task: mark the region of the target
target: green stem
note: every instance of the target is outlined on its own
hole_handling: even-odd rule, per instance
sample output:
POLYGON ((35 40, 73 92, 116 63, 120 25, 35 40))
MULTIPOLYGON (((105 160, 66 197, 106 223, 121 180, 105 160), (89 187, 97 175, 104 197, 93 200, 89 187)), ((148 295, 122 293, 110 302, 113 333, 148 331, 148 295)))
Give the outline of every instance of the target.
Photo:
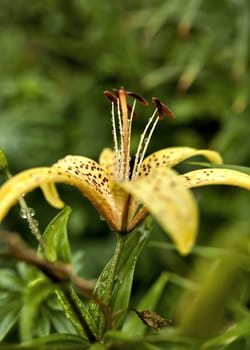
MULTIPOLYGON (((118 233, 116 233, 117 240, 115 249, 110 265, 108 272, 108 277, 106 281, 105 291, 103 296, 102 298, 102 302, 108 306, 110 306, 112 299, 112 295, 115 283, 117 272, 117 267, 120 260, 124 245, 125 241, 125 236, 122 235, 118 233)), ((105 329, 105 318, 103 314, 100 315, 99 328, 99 334, 100 338, 103 334, 105 329)))

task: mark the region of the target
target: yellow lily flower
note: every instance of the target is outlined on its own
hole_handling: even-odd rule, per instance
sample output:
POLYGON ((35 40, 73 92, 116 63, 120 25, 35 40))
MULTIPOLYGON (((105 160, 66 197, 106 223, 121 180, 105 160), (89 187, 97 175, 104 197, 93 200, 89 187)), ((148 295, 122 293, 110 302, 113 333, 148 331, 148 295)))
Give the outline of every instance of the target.
POLYGON ((175 118, 170 109, 157 98, 151 98, 156 107, 141 136, 133 165, 131 167, 130 145, 132 121, 135 114, 136 101, 148 106, 147 101, 137 94, 127 91, 122 88, 118 90, 114 89, 114 95, 107 91, 103 92, 112 103, 112 119, 114 142, 114 150, 104 149, 100 156, 99 163, 86 157, 68 155, 50 167, 33 168, 22 172, 7 181, 0 189, 0 221, 4 218, 11 206, 17 201, 19 197, 40 186, 47 201, 56 208, 62 208, 64 204, 58 194, 54 183, 66 183, 76 187, 88 198, 111 229, 122 233, 126 233, 131 231, 144 220, 147 215, 151 213, 173 240, 181 254, 187 254, 192 247, 196 237, 198 222, 198 213, 195 200, 191 191, 187 188, 211 184, 228 184, 250 189, 250 177, 242 173, 226 169, 201 169, 180 176, 172 168, 182 161, 197 155, 202 155, 213 163, 222 163, 222 159, 217 152, 209 150, 199 150, 188 147, 174 147, 163 149, 145 157, 146 151, 153 132, 159 120, 166 114, 171 118, 175 118), (127 96, 133 99, 132 108, 127 102, 127 96))

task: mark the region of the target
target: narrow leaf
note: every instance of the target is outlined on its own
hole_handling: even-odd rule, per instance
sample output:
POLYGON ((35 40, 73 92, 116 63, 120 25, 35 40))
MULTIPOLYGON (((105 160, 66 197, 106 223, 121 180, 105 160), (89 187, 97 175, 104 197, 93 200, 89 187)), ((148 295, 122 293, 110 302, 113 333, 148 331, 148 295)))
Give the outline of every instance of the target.
POLYGON ((1 342, 15 324, 16 323, 19 316, 21 307, 20 302, 20 300, 11 301, 7 299, 6 301, 6 305, 1 305, 0 324, 0 340, 1 342))
POLYGON ((54 287, 52 283, 47 279, 43 277, 38 278, 30 283, 27 288, 23 298, 23 305, 20 316, 20 324, 19 322, 20 330, 20 336, 22 341, 31 339, 33 336, 34 322, 35 318, 39 316, 39 309, 42 303, 47 299, 50 294, 54 292, 54 287))
POLYGON ((250 324, 250 315, 247 315, 243 320, 239 322, 228 330, 224 330, 223 333, 207 341, 201 346, 200 350, 203 350, 208 349, 214 346, 220 346, 228 344, 243 336, 249 336, 250 324))

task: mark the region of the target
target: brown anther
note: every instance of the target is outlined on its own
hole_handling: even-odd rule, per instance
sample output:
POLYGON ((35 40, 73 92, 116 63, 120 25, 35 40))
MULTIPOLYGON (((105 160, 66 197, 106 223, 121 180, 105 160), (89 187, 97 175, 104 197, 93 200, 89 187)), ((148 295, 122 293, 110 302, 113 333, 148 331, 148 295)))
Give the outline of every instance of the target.
POLYGON ((176 119, 176 118, 174 114, 167 106, 168 105, 163 104, 157 97, 152 97, 152 101, 155 105, 156 106, 158 115, 160 119, 163 119, 164 112, 170 119, 176 119))
POLYGON ((123 92, 124 93, 128 96, 130 96, 137 100, 145 106, 148 106, 148 104, 147 100, 143 98, 143 97, 136 93, 129 91, 124 90, 121 86, 121 89, 117 90, 119 89, 113 89, 114 94, 118 97, 119 96, 119 92, 123 92))
POLYGON ((107 90, 106 91, 105 89, 104 94, 110 101, 116 105, 117 105, 117 99, 116 97, 112 95, 112 93, 107 90))
POLYGON ((126 91, 126 95, 130 96, 137 100, 145 106, 148 106, 148 103, 143 97, 136 93, 128 91, 126 91))
MULTIPOLYGON (((119 97, 119 89, 114 88, 112 89, 116 97, 119 97)), ((120 89, 123 90, 123 88, 120 89)))

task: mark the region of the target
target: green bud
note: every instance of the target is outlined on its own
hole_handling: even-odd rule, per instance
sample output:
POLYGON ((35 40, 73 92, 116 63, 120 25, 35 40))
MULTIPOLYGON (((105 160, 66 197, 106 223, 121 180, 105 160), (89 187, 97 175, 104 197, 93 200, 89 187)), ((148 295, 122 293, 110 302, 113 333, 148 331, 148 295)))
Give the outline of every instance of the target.
POLYGON ((8 163, 4 153, 0 147, 0 174, 5 175, 8 173, 8 163))

